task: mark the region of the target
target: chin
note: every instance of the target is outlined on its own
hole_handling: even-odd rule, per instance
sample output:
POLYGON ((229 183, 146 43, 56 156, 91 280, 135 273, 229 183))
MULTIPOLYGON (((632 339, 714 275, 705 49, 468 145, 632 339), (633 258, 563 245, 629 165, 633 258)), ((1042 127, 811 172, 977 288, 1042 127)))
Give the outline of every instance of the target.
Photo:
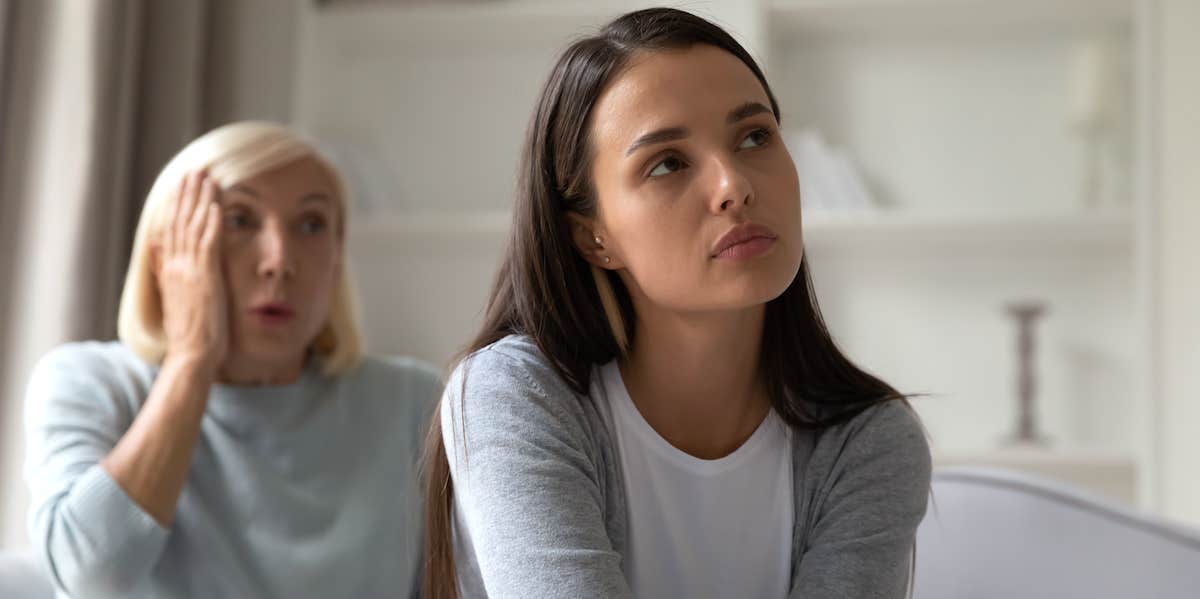
POLYGON ((705 304, 699 305, 684 301, 679 303, 680 307, 686 306, 686 309, 706 311, 715 310, 742 310, 764 305, 782 295, 791 284, 791 279, 784 279, 778 276, 768 278, 759 276, 754 280, 731 281, 728 285, 721 285, 720 288, 710 287, 690 296, 692 298, 703 298, 705 304))
POLYGON ((790 280, 785 284, 774 284, 760 288, 748 289, 743 297, 739 307, 746 308, 755 306, 764 305, 781 296, 786 291, 790 284, 790 280))
POLYGON ((790 261, 778 260, 771 264, 764 264, 764 268, 749 272, 739 280, 734 282, 736 289, 731 293, 738 298, 734 303, 740 308, 745 308, 765 304, 781 296, 793 283, 796 277, 799 276, 800 261, 798 258, 790 261))
POLYGON ((265 364, 280 363, 293 360, 305 352, 307 345, 296 340, 280 339, 242 339, 237 345, 234 352, 237 355, 254 362, 265 364))

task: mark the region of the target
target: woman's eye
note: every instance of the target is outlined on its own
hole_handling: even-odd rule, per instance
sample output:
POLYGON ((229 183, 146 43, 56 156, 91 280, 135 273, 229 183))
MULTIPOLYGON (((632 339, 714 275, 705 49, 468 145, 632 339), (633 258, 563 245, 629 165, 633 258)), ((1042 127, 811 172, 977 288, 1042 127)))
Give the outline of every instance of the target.
POLYGON ((252 225, 252 221, 246 214, 234 213, 227 216, 225 220, 226 227, 236 230, 246 228, 252 225))
POLYGON ((770 137, 770 133, 765 129, 756 129, 747 135, 738 146, 739 149, 746 149, 760 147, 766 144, 770 137))
POLYGON ((656 177, 672 173, 684 167, 683 161, 676 157, 671 156, 665 159, 660 162, 653 168, 649 174, 650 177, 656 177))
POLYGON ((325 219, 318 217, 305 218, 301 223, 301 231, 306 234, 314 234, 325 230, 326 226, 325 219))

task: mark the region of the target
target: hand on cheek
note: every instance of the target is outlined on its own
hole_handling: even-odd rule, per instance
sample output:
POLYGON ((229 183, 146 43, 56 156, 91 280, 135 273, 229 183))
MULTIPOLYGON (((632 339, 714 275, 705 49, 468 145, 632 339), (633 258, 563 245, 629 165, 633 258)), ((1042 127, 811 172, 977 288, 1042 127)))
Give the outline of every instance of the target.
POLYGON ((220 262, 221 213, 217 199, 218 187, 204 172, 188 174, 181 183, 179 192, 167 208, 167 223, 156 249, 156 272, 163 311, 163 330, 166 340, 166 359, 195 361, 213 373, 227 354, 229 342, 228 315, 225 279, 220 262))

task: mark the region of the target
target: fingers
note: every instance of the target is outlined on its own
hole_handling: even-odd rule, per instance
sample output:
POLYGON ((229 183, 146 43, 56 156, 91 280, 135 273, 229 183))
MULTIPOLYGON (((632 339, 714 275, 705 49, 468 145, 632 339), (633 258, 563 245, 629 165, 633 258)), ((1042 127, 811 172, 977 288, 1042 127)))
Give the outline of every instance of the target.
POLYGON ((162 257, 165 258, 173 255, 177 250, 177 237, 176 232, 181 213, 180 205, 186 193, 191 173, 181 178, 174 197, 167 205, 167 220, 162 235, 162 257))
POLYGON ((186 252, 190 249, 186 233, 187 225, 191 218, 195 200, 196 190, 200 177, 200 173, 192 172, 187 175, 184 188, 177 201, 177 212, 173 223, 175 240, 175 249, 179 252, 186 252))
POLYGON ((208 176, 206 171, 189 172, 181 181, 176 199, 169 208, 170 212, 162 243, 165 254, 186 253, 193 254, 200 250, 200 242, 208 222, 210 204, 215 204, 219 190, 216 185, 208 176))
POLYGON ((220 230, 220 208, 214 197, 212 200, 204 204, 205 208, 203 221, 204 225, 200 235, 200 251, 209 256, 209 258, 215 260, 218 250, 218 241, 220 230))
POLYGON ((211 179, 205 178, 201 181, 199 196, 187 228, 187 237, 193 251, 204 253, 209 247, 203 244, 203 237, 210 219, 211 209, 216 203, 216 185, 211 179))

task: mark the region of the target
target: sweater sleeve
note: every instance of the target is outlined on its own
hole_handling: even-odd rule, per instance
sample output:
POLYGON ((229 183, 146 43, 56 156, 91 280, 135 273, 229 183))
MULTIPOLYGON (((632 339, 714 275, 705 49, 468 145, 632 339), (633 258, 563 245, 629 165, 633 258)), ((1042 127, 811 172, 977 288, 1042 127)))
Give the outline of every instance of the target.
POLYGON ((131 424, 137 403, 122 397, 138 386, 119 380, 119 366, 105 356, 99 344, 72 344, 58 348, 41 359, 32 372, 25 400, 26 461, 25 476, 32 498, 29 516, 30 537, 60 590, 74 597, 101 596, 125 596, 151 571, 163 551, 169 533, 131 499, 99 464, 131 424))
POLYGON ((615 551, 606 532, 599 468, 594 460, 581 400, 535 355, 488 347, 467 360, 451 377, 441 403, 441 423, 453 481, 455 509, 459 516, 457 559, 463 597, 485 596, 496 598, 553 597, 625 598, 632 596, 620 567, 620 555, 615 551))
POLYGON ((817 444, 810 462, 810 471, 823 478, 811 484, 815 491, 806 499, 809 528, 795 570, 790 598, 797 599, 813 597, 859 599, 905 597, 908 591, 916 530, 926 511, 931 473, 931 461, 928 443, 915 413, 900 401, 888 401, 868 409, 834 431, 826 432, 817 444))

